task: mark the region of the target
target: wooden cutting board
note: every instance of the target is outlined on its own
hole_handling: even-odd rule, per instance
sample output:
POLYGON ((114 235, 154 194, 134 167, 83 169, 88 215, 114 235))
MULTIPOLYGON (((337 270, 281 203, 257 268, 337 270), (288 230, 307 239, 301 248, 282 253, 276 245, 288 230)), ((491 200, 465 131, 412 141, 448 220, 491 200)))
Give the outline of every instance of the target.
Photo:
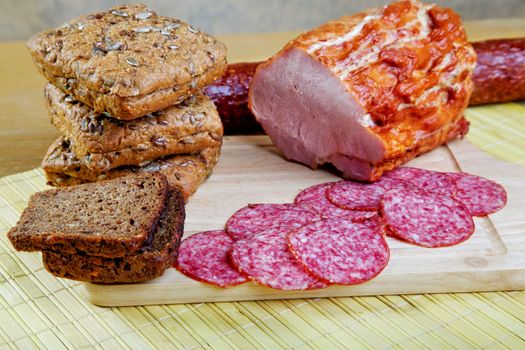
MULTIPOLYGON (((249 283, 227 289, 223 289, 192 280, 171 268, 161 277, 146 283, 138 284, 103 285, 85 283, 85 289, 88 300, 96 305, 111 306, 251 300, 270 299, 326 297, 365 295, 512 290, 525 289, 525 168, 493 158, 478 149, 465 139, 442 147, 411 161, 408 165, 440 171, 463 171, 493 179, 505 186, 508 193, 508 204, 503 210, 486 218, 475 218, 476 232, 468 241, 454 247, 433 249, 423 248, 387 238, 391 251, 391 259, 386 269, 375 279, 365 284, 354 286, 332 286, 324 289, 304 291, 279 291, 249 283)), ((301 165, 283 160, 267 136, 226 136, 220 161, 213 174, 194 196, 187 206, 185 237, 200 231, 222 228, 227 220, 235 211, 249 203, 268 203, 291 202, 300 190, 311 185, 339 179, 336 175, 324 170, 313 171, 301 165)))

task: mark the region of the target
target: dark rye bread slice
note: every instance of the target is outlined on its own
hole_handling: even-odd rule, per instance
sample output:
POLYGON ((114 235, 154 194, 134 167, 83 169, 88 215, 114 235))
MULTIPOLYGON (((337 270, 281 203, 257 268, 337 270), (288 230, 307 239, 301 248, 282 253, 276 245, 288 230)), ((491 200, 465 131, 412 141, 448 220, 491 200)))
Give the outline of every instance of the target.
POLYGON ((46 269, 55 276, 88 282, 105 283, 129 283, 146 281, 162 275, 165 270, 170 267, 177 258, 179 245, 183 232, 185 215, 183 198, 180 192, 176 190, 172 190, 169 195, 165 210, 153 234, 153 239, 150 244, 140 249, 137 253, 116 258, 110 258, 93 256, 82 253, 72 254, 48 250, 44 250, 42 254, 43 262, 46 269))
POLYGON ((140 249, 150 242, 160 216, 164 210, 168 189, 166 177, 158 173, 151 173, 119 178, 92 184, 87 184, 38 192, 32 196, 17 225, 8 232, 8 237, 16 250, 31 251, 48 249, 73 254, 81 251, 93 255, 111 257, 124 256, 140 249))

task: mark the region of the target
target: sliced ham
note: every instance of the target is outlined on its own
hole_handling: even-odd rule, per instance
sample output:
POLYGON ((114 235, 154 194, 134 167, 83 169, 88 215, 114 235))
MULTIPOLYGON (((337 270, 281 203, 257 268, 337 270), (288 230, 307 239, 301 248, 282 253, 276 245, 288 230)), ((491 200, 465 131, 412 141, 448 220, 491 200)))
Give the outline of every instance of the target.
POLYGON ((364 181, 376 181, 382 173, 467 132, 469 126, 463 115, 473 88, 471 78, 476 59, 474 51, 468 42, 459 17, 452 10, 414 0, 394 2, 390 5, 332 21, 301 35, 289 43, 276 55, 258 67, 251 85, 249 100, 251 110, 275 144, 287 158, 315 168, 325 163, 331 163, 342 172, 343 177, 364 181))

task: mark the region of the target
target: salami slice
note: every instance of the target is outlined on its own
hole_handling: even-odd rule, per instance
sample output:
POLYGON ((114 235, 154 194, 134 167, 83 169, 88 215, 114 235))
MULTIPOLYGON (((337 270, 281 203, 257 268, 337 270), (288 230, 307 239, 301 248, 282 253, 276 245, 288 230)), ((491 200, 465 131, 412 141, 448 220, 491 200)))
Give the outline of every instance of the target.
POLYGON ((387 178, 391 178, 406 181, 408 185, 408 188, 414 189, 418 189, 433 193, 450 197, 453 197, 457 191, 457 180, 445 173, 423 169, 408 167, 400 167, 389 172, 385 175, 387 178))
POLYGON ((272 229, 286 232, 299 227, 316 220, 320 220, 321 216, 313 209, 307 205, 287 203, 285 204, 257 204, 249 205, 239 210, 230 217, 226 224, 226 230, 231 237, 235 240, 240 240, 249 238, 261 232, 272 229))
POLYGON ((471 215, 464 205, 452 198, 422 191, 409 191, 396 189, 386 193, 382 200, 381 213, 387 225, 388 235, 425 247, 441 247, 454 245, 462 242, 469 238, 474 232, 474 225, 471 215))
POLYGON ((184 274, 194 279, 215 285, 224 288, 240 284, 246 282, 247 278, 234 268, 230 263, 228 255, 234 242, 230 236, 223 230, 216 230, 214 231, 208 231, 195 234, 183 240, 180 245, 176 268, 184 274))
POLYGON ((374 232, 379 234, 386 235, 386 224, 384 220, 380 215, 376 214, 376 215, 363 221, 358 223, 365 225, 374 232))
POLYGON ((507 199, 507 195, 505 190, 501 185, 482 177, 464 173, 449 173, 448 175, 456 179, 458 189, 455 198, 466 206, 472 215, 482 217, 499 210, 505 206, 507 199))
POLYGON ((292 232, 289 236, 290 249, 306 268, 317 276, 332 283, 348 285, 363 283, 377 276, 386 266, 390 257, 389 249, 383 235, 376 232, 365 225, 348 220, 332 219, 312 223, 292 232))
POLYGON ((365 211, 349 210, 338 207, 329 201, 327 192, 327 190, 337 183, 332 182, 314 185, 305 189, 298 194, 295 199, 295 203, 300 204, 307 204, 320 213, 323 219, 340 218, 348 219, 354 221, 363 221, 376 215, 376 211, 365 211))
POLYGON ((341 208, 351 210, 377 211, 379 209, 380 201, 386 191, 396 188, 404 188, 406 185, 405 181, 392 178, 384 177, 374 183, 361 183, 350 181, 341 181, 329 188, 327 193, 329 201, 341 208))
POLYGON ((331 285, 329 282, 321 280, 317 280, 319 281, 313 283, 308 286, 307 290, 322 289, 323 289, 331 285))
POLYGON ((248 239, 236 241, 231 252, 231 261, 239 270, 249 276, 249 278, 258 283, 275 289, 286 290, 304 290, 313 287, 317 288, 319 279, 305 271, 304 267, 301 264, 293 255, 288 248, 287 240, 288 232, 283 232, 278 230, 272 229, 259 234, 248 239))

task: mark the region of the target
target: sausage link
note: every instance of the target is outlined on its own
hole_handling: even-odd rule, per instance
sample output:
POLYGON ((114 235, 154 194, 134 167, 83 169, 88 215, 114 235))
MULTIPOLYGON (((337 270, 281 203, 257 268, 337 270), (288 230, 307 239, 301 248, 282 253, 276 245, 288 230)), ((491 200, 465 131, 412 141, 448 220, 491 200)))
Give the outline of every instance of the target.
POLYGON ((477 55, 477 64, 473 76, 474 86, 474 90, 470 100, 470 105, 478 105, 491 103, 506 102, 525 99, 525 38, 511 39, 491 40, 472 43, 477 55))
POLYGON ((213 100, 217 108, 223 124, 225 135, 240 134, 263 134, 264 131, 251 112, 248 106, 248 94, 249 86, 256 68, 262 62, 251 62, 247 63, 242 63, 230 64, 225 75, 211 85, 204 89, 204 93, 213 100))

